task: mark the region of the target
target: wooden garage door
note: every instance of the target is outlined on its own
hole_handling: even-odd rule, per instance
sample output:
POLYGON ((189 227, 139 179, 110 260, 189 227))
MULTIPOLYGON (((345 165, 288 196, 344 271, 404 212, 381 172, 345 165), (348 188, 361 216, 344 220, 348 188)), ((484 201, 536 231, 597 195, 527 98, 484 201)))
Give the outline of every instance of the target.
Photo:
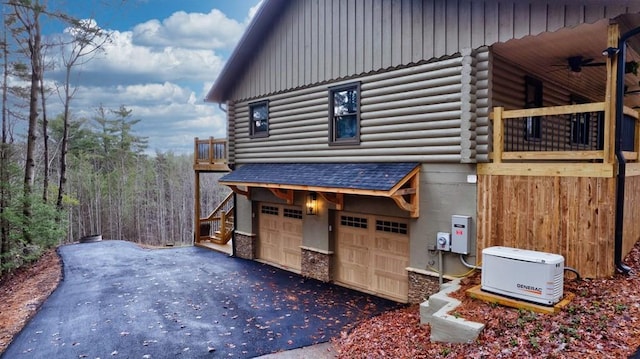
POLYGON ((302 212, 300 208, 273 204, 261 204, 259 216, 259 237, 257 249, 258 249, 257 257, 262 260, 293 271, 299 272, 301 268, 301 251, 300 247, 302 243, 302 212))
POLYGON ((380 296, 403 302, 407 302, 408 288, 408 276, 406 269, 409 263, 409 241, 408 224, 406 220, 402 219, 358 214, 340 213, 337 217, 336 269, 335 281, 346 286, 374 293, 380 296))

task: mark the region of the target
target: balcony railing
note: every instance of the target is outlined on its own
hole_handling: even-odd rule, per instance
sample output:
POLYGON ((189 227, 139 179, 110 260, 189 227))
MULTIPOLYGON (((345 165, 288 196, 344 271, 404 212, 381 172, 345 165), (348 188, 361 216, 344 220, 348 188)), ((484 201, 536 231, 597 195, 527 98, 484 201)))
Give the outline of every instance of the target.
POLYGON ((227 139, 215 139, 212 137, 202 140, 195 137, 194 160, 194 168, 201 170, 206 170, 227 169, 228 158, 227 147, 227 139))
MULTIPOLYGON (((493 163, 500 163, 504 161, 513 162, 544 161, 565 161, 606 162, 614 148, 610 129, 612 129, 605 117, 605 102, 506 111, 500 107, 493 110, 493 163)), ((623 149, 628 160, 637 160, 640 136, 638 122, 638 112, 629 108, 625 108, 625 118, 623 126, 623 149)))

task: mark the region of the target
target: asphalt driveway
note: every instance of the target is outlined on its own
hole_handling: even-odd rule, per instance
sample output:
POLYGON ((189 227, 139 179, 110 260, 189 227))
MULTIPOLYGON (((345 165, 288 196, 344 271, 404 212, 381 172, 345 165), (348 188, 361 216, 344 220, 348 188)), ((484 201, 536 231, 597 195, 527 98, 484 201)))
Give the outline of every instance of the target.
POLYGON ((399 306, 397 303, 303 277, 259 263, 231 257, 212 251, 196 247, 147 250, 125 241, 102 241, 101 242, 67 245, 58 249, 64 264, 64 279, 35 316, 5 351, 2 358, 166 358, 173 357, 196 358, 248 358, 328 341, 357 321, 399 306))

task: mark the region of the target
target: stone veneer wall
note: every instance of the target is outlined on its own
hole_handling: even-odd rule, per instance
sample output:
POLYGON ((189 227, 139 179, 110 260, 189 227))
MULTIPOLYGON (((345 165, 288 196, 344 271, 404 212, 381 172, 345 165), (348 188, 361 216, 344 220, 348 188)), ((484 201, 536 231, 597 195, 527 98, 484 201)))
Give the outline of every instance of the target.
POLYGON ((234 236, 235 246, 235 256, 241 258, 254 260, 256 257, 257 246, 256 236, 242 233, 236 231, 234 236))
POLYGON ((408 302, 411 303, 421 303, 427 300, 432 294, 436 293, 440 290, 439 279, 435 277, 411 271, 408 271, 409 277, 408 302))
POLYGON ((332 281, 330 268, 331 258, 331 253, 323 253, 301 247, 301 275, 319 280, 325 282, 332 281))

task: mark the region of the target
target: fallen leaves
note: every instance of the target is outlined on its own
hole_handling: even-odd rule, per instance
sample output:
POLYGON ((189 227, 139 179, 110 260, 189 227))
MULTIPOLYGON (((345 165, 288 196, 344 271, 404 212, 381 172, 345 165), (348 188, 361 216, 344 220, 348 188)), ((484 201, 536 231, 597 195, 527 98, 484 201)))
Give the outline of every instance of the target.
MULTIPOLYGON (((485 328, 475 343, 461 344, 431 343, 429 339, 430 329, 428 325, 421 325, 419 321, 419 309, 417 305, 386 313, 362 322, 349 332, 344 331, 333 342, 340 358, 369 358, 376 357, 411 358, 507 358, 536 357, 559 358, 625 358, 634 353, 640 346, 640 291, 640 277, 634 273, 595 280, 565 281, 565 292, 572 292, 576 295, 573 301, 558 313, 551 315, 546 315, 495 305, 469 298, 465 293, 466 289, 478 284, 481 276, 476 275, 462 281, 462 288, 451 295, 463 302, 456 310, 456 315, 469 320, 485 323, 485 328)), ((624 262, 636 271, 640 273, 640 243, 637 243, 624 262)))

